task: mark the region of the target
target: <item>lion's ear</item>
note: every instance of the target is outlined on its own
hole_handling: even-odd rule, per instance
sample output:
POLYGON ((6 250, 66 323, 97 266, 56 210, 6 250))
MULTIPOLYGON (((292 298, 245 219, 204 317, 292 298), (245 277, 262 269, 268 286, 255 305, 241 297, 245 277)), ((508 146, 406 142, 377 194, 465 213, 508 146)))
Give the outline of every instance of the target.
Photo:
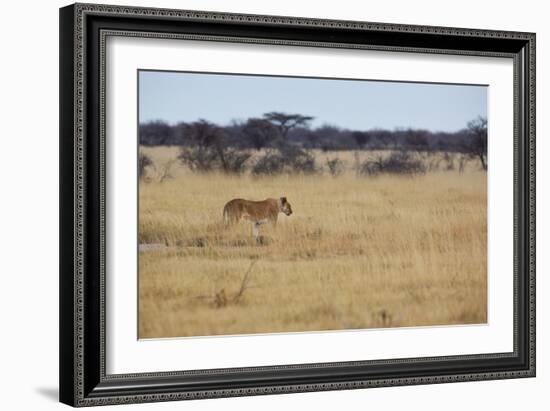
POLYGON ((281 203, 284 204, 287 202, 287 198, 285 197, 281 197, 280 200, 281 198, 281 203))

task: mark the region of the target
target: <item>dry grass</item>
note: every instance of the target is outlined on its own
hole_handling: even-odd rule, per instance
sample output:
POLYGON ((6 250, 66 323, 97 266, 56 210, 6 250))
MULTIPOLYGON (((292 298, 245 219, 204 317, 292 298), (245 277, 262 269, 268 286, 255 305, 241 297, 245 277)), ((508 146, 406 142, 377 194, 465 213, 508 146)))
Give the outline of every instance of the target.
MULTIPOLYGON (((141 338, 346 329, 380 327, 485 323, 487 316, 487 265, 486 174, 471 167, 467 172, 435 172, 413 178, 392 176, 372 178, 356 177, 351 171, 335 178, 326 175, 254 178, 250 176, 193 175, 177 165, 172 172, 174 178, 140 183, 140 243, 161 243, 167 246, 140 253, 139 304, 139 333, 141 338), (234 197, 260 199, 287 196, 295 213, 290 218, 281 214, 277 228, 262 226, 263 244, 253 241, 250 224, 243 223, 227 230, 221 225, 223 204, 234 197)), ((157 148, 149 151, 155 162, 169 161, 176 154, 173 148, 157 148)))

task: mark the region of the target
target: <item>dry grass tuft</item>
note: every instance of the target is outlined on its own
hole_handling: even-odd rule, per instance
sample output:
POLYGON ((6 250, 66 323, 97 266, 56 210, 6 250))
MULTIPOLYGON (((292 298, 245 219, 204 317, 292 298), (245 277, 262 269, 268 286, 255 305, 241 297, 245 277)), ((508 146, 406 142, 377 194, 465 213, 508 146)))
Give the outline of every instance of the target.
POLYGON ((211 302, 215 308, 221 308, 226 306, 229 304, 238 304, 243 296, 245 291, 250 288, 249 281, 250 283, 250 274, 253 267, 257 260, 253 260, 250 265, 243 278, 239 289, 230 299, 226 294, 224 287, 213 295, 200 296, 196 297, 199 299, 206 300, 211 302))

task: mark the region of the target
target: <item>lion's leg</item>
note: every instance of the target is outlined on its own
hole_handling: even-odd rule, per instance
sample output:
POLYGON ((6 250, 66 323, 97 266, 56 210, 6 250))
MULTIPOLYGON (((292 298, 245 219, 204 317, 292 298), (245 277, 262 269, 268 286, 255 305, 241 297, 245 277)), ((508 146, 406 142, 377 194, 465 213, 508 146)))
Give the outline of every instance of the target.
POLYGON ((278 219, 278 216, 276 215, 270 218, 270 222, 273 228, 276 228, 278 219))
POLYGON ((260 227, 262 224, 266 224, 268 221, 267 219, 263 219, 263 220, 254 221, 253 224, 253 234, 257 242, 258 240, 259 242, 260 234, 260 227))
POLYGON ((258 240, 259 234, 259 230, 261 223, 257 222, 253 222, 252 225, 252 232, 255 239, 258 240))

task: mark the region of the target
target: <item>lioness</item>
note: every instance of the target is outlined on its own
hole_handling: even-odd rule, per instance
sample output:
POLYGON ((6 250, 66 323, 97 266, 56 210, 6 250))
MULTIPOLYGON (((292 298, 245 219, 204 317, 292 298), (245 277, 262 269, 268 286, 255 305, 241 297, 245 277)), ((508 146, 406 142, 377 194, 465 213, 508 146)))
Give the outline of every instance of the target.
POLYGON ((261 201, 253 201, 241 199, 234 199, 225 204, 223 211, 223 219, 226 226, 230 224, 236 223, 243 219, 252 223, 254 237, 258 239, 260 226, 268 222, 276 225, 279 213, 283 213, 289 217, 292 213, 292 209, 290 204, 284 196, 278 199, 271 198, 261 201))

